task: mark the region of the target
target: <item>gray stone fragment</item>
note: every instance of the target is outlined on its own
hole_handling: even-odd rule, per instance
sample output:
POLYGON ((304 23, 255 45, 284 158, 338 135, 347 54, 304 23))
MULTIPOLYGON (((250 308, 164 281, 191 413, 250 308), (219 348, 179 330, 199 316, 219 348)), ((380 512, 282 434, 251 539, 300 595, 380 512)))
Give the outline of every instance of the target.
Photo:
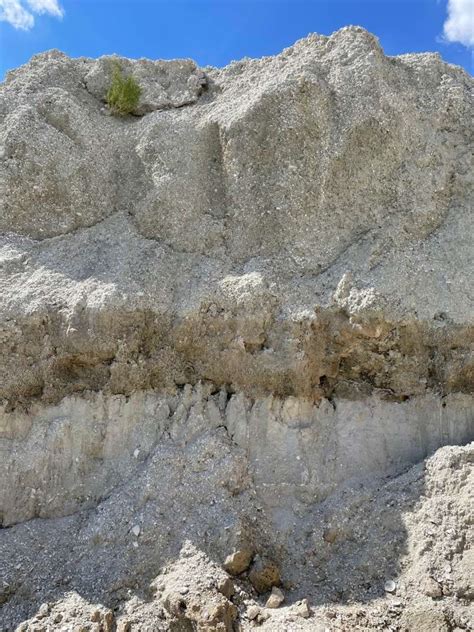
POLYGON ((271 594, 268 598, 265 605, 268 608, 277 608, 283 603, 285 598, 283 592, 278 588, 274 586, 272 589, 271 594))
POLYGON ((226 571, 233 575, 238 575, 242 573, 248 569, 252 560, 253 556, 253 552, 249 549, 242 549, 238 550, 226 557, 223 566, 226 571))

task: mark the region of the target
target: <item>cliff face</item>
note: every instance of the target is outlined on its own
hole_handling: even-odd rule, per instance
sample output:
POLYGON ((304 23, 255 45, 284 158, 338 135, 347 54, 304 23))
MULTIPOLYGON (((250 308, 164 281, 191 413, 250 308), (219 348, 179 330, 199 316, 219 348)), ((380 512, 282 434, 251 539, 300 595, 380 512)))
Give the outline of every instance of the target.
MULTIPOLYGON (((233 548, 246 547, 277 562, 291 595, 312 597, 322 609, 329 600, 367 604, 367 629, 381 629, 371 613, 385 579, 402 573, 402 552, 417 570, 404 526, 407 501, 392 517, 394 537, 391 546, 379 521, 371 542, 386 555, 357 554, 357 528, 341 527, 348 515, 365 524, 343 491, 373 494, 382 476, 394 476, 446 444, 464 444, 473 438, 473 263, 472 78, 432 54, 386 57, 373 35, 353 26, 328 37, 310 36, 273 58, 239 61, 223 69, 199 68, 191 61, 118 60, 142 87, 142 97, 132 117, 113 118, 104 102, 115 58, 71 59, 56 50, 39 55, 9 75, 0 89, 1 142, 0 277, 0 516, 6 564, 3 608, 7 631, 34 612, 43 600, 60 601, 74 589, 87 602, 129 608, 124 586, 146 586, 189 540, 185 554, 202 570, 204 553, 219 563, 233 548), (40 587, 26 577, 25 521, 30 520, 31 546, 47 567, 40 587), (73 563, 79 554, 94 568, 61 584, 59 567, 73 563), (318 552, 318 579, 305 571, 312 548, 333 546, 334 555, 318 552), (62 553, 51 563, 46 533, 56 534, 62 553), (336 560, 350 553, 350 589, 336 560), (319 529, 325 524, 339 535, 319 544, 319 529), (69 550, 65 543, 79 528, 81 540, 69 550), (140 539, 130 540, 132 526, 139 526, 140 539), (110 547, 124 553, 118 561, 110 547)), ((163 616, 136 609, 136 625, 176 626, 247 626, 244 600, 216 604, 202 586, 195 592, 218 609, 217 619, 191 618, 164 598, 163 616)), ((445 598, 463 600, 470 589, 448 584, 445 598)), ((456 468, 467 472, 470 451, 458 448, 456 468)), ((454 475, 441 489, 453 488, 460 509, 462 485, 454 475)), ((468 520, 460 518, 453 530, 465 539, 468 520)), ((271 629, 288 629, 275 613, 271 629)), ((416 625, 416 606, 405 625, 416 625)), ((456 554, 462 570, 464 544, 456 554)), ((430 609, 421 600, 422 619, 430 609)))

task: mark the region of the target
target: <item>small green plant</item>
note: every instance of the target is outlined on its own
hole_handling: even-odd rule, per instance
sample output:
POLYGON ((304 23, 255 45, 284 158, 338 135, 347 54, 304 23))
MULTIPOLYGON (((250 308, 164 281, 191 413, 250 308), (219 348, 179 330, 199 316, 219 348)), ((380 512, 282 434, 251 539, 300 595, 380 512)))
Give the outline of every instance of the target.
POLYGON ((136 80, 131 76, 125 76, 119 64, 115 63, 113 69, 112 81, 106 96, 107 102, 112 112, 119 116, 124 116, 134 111, 138 104, 142 91, 136 80))

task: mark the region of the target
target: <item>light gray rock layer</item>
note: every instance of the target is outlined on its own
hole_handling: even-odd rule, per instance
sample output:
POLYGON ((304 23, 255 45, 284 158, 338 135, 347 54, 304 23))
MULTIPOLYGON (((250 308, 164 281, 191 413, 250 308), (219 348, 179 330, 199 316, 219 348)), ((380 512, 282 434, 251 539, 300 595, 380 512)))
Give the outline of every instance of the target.
MULTIPOLYGON (((301 515, 349 482, 398 472, 446 444, 465 444, 473 435, 472 398, 465 394, 453 394, 443 398, 429 393, 403 402, 388 402, 374 396, 358 401, 343 400, 323 401, 317 407, 311 401, 293 397, 282 399, 271 396, 264 399, 251 400, 242 394, 229 396, 224 390, 214 394, 209 386, 198 385, 194 390, 189 385, 175 394, 166 396, 152 392, 138 393, 129 397, 94 394, 67 397, 54 407, 36 404, 27 412, 0 412, 0 509, 4 526, 38 517, 44 518, 71 514, 84 507, 93 507, 115 487, 139 475, 151 454, 160 450, 160 443, 170 446, 165 449, 182 450, 193 461, 191 446, 202 437, 220 430, 227 433, 233 459, 250 478, 267 513, 282 534, 290 525, 294 512, 301 515)), ((164 480, 169 463, 166 459, 156 475, 164 480)), ((223 476, 230 481, 232 477, 230 470, 223 476)))

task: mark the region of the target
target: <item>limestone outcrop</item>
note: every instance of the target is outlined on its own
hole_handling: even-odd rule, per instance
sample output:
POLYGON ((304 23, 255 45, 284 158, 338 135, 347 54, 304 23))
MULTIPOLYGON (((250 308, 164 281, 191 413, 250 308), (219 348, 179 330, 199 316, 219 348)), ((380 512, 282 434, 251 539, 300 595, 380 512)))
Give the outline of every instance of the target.
POLYGON ((444 448, 428 462, 429 476, 419 463, 445 445, 463 445, 474 439, 473 383, 473 79, 433 53, 386 57, 374 35, 352 26, 329 36, 312 35, 274 57, 236 62, 222 69, 197 67, 191 60, 72 59, 57 50, 43 53, 9 74, 0 88, 0 554, 0 630, 67 627, 65 611, 77 611, 82 629, 205 629, 316 629, 332 607, 334 630, 354 629, 359 604, 363 629, 467 628, 469 517, 463 511, 472 464, 472 447, 444 448), (239 549, 253 552, 253 569, 262 558, 280 573, 285 602, 268 613, 251 583, 252 567, 232 580, 215 567, 239 549), (104 99, 115 62, 138 81, 143 92, 136 110, 128 117, 112 117, 104 99), (415 552, 413 515, 429 516, 423 478, 439 514, 440 551, 449 551, 450 573, 437 561, 431 544, 415 552), (412 587, 419 570, 424 597, 397 588, 400 598, 383 589, 385 580, 412 587), (192 564, 210 581, 196 584, 185 577, 192 564), (449 537, 443 531, 450 503, 457 508, 449 537), (369 499, 375 527, 364 537, 369 499), (43 567, 30 574, 30 550, 43 567), (72 570, 77 559, 85 560, 77 578, 72 570), (394 511, 378 510, 389 496, 394 511))

